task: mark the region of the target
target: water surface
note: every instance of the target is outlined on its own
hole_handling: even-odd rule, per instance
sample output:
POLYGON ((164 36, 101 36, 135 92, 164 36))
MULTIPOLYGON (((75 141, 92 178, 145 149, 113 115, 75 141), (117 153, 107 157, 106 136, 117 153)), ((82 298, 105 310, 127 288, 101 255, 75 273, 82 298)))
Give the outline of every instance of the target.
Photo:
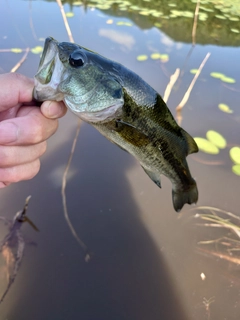
MULTIPOLYGON (((137 73, 162 95, 175 69, 180 67, 181 75, 170 96, 168 105, 174 116, 176 107, 182 99, 193 77, 190 70, 198 68, 207 53, 211 55, 194 87, 182 113, 182 125, 193 137, 205 137, 208 130, 214 130, 222 134, 227 140, 227 146, 217 155, 207 155, 202 152, 188 157, 188 162, 199 189, 199 200, 196 207, 185 206, 178 216, 172 206, 170 182, 163 177, 161 191, 153 184, 133 157, 109 142, 87 123, 82 125, 69 174, 66 193, 70 219, 78 234, 88 247, 93 256, 87 264, 84 260, 84 254, 68 228, 63 213, 61 193, 61 180, 70 152, 77 125, 77 119, 70 112, 61 120, 58 132, 50 139, 47 152, 42 159, 41 171, 35 179, 10 186, 0 192, 0 214, 11 219, 22 206, 26 197, 31 193, 32 197, 29 207, 29 215, 41 232, 36 232, 28 225, 24 223, 22 230, 26 238, 26 249, 19 273, 8 295, 0 307, 0 319, 16 320, 29 319, 120 319, 156 320, 163 319, 240 319, 240 302, 239 264, 233 259, 238 259, 238 252, 228 252, 228 258, 224 258, 221 246, 200 246, 199 241, 228 237, 238 240, 232 233, 226 234, 222 229, 201 227, 196 224, 201 221, 193 218, 201 206, 216 207, 239 215, 239 176, 233 173, 229 151, 232 146, 239 146, 240 126, 240 113, 239 104, 240 92, 239 35, 230 30, 238 28, 235 21, 219 19, 214 16, 224 14, 210 4, 204 4, 205 8, 216 9, 205 21, 200 20, 197 28, 196 45, 189 56, 191 48, 192 17, 169 17, 173 8, 194 12, 196 4, 189 1, 174 1, 175 7, 168 6, 168 1, 157 2, 155 7, 146 1, 130 3, 124 10, 112 1, 107 7, 102 7, 98 2, 82 5, 64 4, 65 11, 74 13, 73 17, 68 19, 75 42, 123 64, 137 73), (220 72, 236 80, 232 85, 210 76, 210 72, 220 72), (168 61, 152 60, 149 55, 157 52, 168 55, 168 61), (226 114, 217 108, 220 103, 228 104, 233 113, 226 114), (143 12, 144 7, 163 13, 157 17, 143 12), (140 62, 136 59, 140 55, 148 55, 148 60, 140 62), (133 9, 129 5, 141 7, 133 9)), ((0 49, 22 48, 42 46, 45 38, 50 35, 60 41, 69 41, 58 6, 55 2, 33 1, 0 1, 0 49)), ((0 73, 8 72, 19 61, 23 53, 0 52, 0 73)), ((27 59, 18 71, 30 77, 34 77, 39 61, 39 55, 29 52, 27 59)), ((6 283, 6 270, 3 258, 1 258, 0 290, 4 290, 6 283)), ((1 238, 6 232, 6 226, 1 224, 1 238)), ((231 17, 238 17, 235 12, 231 17)))

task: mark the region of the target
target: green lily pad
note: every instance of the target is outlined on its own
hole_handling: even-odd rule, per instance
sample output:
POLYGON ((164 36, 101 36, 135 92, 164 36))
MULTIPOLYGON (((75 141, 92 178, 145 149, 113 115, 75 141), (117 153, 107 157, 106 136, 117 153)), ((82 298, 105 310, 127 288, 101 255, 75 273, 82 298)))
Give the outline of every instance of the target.
POLYGON ((220 78, 225 77, 225 75, 217 72, 214 72, 210 73, 210 77, 211 75, 212 77, 222 79, 220 78))
POLYGON ((207 139, 217 147, 221 149, 224 149, 226 147, 227 143, 225 138, 219 133, 215 131, 211 130, 209 130, 206 134, 207 139))
POLYGON ((239 33, 240 31, 238 29, 232 28, 231 27, 231 31, 235 33, 239 33))
POLYGON ((151 54, 150 58, 151 56, 151 59, 155 60, 160 59, 161 59, 161 54, 159 53, 155 53, 151 54))
POLYGON ((214 10, 212 9, 206 8, 202 6, 200 6, 200 9, 208 12, 214 12, 214 10))
POLYGON ((195 74, 198 72, 198 69, 192 69, 191 68, 190 73, 195 74))
POLYGON ((66 15, 67 18, 70 18, 74 16, 74 13, 72 12, 67 12, 66 15))
POLYGON ((239 18, 237 17, 229 17, 229 20, 232 21, 239 21, 239 18))
POLYGON ((43 49, 43 47, 41 46, 37 46, 33 48, 32 47, 31 52, 34 54, 38 54, 42 53, 43 49))
POLYGON ((199 137, 195 137, 194 139, 198 146, 199 150, 200 150, 206 153, 211 154, 218 154, 219 152, 219 151, 218 147, 208 140, 204 138, 199 137))
POLYGON ((236 147, 232 147, 229 152, 231 160, 236 164, 240 165, 240 147, 234 146, 236 147))
POLYGON ((18 48, 13 48, 12 47, 11 52, 16 53, 21 53, 22 51, 22 49, 18 48))
POLYGON ((225 20, 227 18, 225 16, 219 15, 215 15, 216 18, 225 20))
POLYGON ((76 1, 72 3, 72 5, 77 6, 79 6, 83 4, 82 1, 76 1))
POLYGON ((213 73, 210 73, 210 77, 211 76, 215 78, 217 78, 223 81, 223 82, 230 83, 235 83, 236 81, 235 79, 228 77, 223 74, 215 72, 211 72, 213 73))
POLYGON ((169 55, 167 54, 161 54, 160 57, 161 60, 164 61, 168 61, 169 59, 169 55))
POLYGON ((234 83, 237 81, 235 79, 228 77, 225 76, 221 78, 222 81, 228 83, 234 83))
POLYGON ((119 21, 115 24, 119 26, 121 25, 128 26, 132 26, 134 25, 130 22, 123 21, 119 21))
POLYGON ((141 8, 135 5, 133 5, 129 7, 131 8, 129 9, 135 10, 139 10, 141 8))
POLYGON ((144 61, 148 59, 148 56, 146 55, 139 55, 138 57, 137 55, 137 60, 140 61, 144 61))
POLYGON ((101 10, 106 10, 110 9, 111 6, 107 4, 99 4, 95 6, 97 7, 96 8, 100 9, 101 10))
POLYGON ((140 10, 139 14, 147 16, 150 14, 149 11, 143 11, 145 10, 141 11, 140 10))
POLYGON ((222 103, 218 105, 218 108, 222 111, 226 113, 233 113, 233 109, 232 111, 229 106, 225 104, 222 103))
POLYGON ((233 165, 232 168, 232 172, 235 174, 240 176, 240 164, 236 164, 238 165, 233 165))

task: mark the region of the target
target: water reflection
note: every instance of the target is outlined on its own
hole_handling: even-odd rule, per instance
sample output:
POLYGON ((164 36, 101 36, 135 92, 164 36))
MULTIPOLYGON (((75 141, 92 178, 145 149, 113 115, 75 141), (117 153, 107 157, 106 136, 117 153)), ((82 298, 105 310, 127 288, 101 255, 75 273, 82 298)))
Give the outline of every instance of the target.
MULTIPOLYGON (((40 319, 44 317, 61 319, 82 317, 86 319, 122 319, 126 318, 147 319, 172 318, 187 319, 180 305, 179 299, 176 295, 176 287, 164 261, 139 218, 139 209, 131 194, 131 189, 124 173, 134 163, 129 155, 122 152, 117 149, 112 153, 108 153, 112 146, 89 127, 84 127, 78 143, 78 148, 73 160, 73 167, 78 163, 79 171, 67 186, 68 206, 71 218, 79 233, 93 252, 93 258, 87 265, 84 261, 81 252, 68 230, 62 215, 62 206, 58 188, 46 183, 47 172, 56 160, 61 161, 61 155, 65 153, 63 148, 55 152, 54 156, 48 158, 44 161, 42 174, 38 176, 37 181, 30 182, 32 191, 32 204, 31 209, 37 217, 41 234, 37 237, 38 249, 25 257, 24 264, 15 287, 20 288, 21 294, 10 310, 5 311, 8 317, 22 319, 31 318, 40 319), (93 137, 92 142, 83 139, 87 130, 87 136, 93 137), (28 301, 29 308, 22 308, 24 301, 28 301), (38 186, 46 186, 41 190, 38 186), (37 316, 34 310, 38 310, 37 316)), ((14 294, 19 291, 15 289, 14 294)))
MULTIPOLYGON (((66 319, 70 318, 99 319, 224 319, 238 319, 240 314, 239 293, 239 267, 219 257, 199 253, 199 241, 208 241, 215 234, 210 229, 206 230, 197 226, 189 207, 184 209, 180 218, 173 212, 170 196, 170 184, 163 178, 163 187, 160 191, 148 179, 130 156, 108 142, 89 126, 83 126, 79 138, 66 191, 69 214, 78 233, 93 253, 93 260, 86 265, 83 254, 68 228, 63 217, 60 183, 61 173, 67 161, 76 128, 76 120, 69 114, 62 121, 58 132, 50 142, 48 152, 44 158, 41 172, 34 180, 20 183, 0 192, 1 214, 9 218, 17 211, 28 194, 32 195, 29 214, 41 231, 37 234, 24 224, 22 231, 26 237, 37 243, 37 247, 27 246, 19 274, 0 311, 2 319, 66 319)), ((209 19, 198 24, 196 41, 212 45, 196 45, 190 59, 185 60, 192 45, 173 40, 191 41, 191 18, 164 19, 139 14, 139 10, 121 11, 117 5, 111 7, 110 11, 66 5, 64 10, 76 13, 69 21, 76 42, 123 64, 139 74, 158 91, 163 94, 171 74, 179 67, 183 72, 169 99, 169 106, 174 113, 193 77, 189 71, 198 67, 207 52, 211 51, 211 57, 202 72, 183 111, 183 127, 194 136, 204 136, 209 129, 220 132, 227 140, 228 146, 217 155, 198 154, 201 162, 189 157, 191 171, 195 173, 200 192, 199 206, 213 206, 239 215, 239 177, 231 172, 232 162, 228 154, 230 145, 239 145, 239 70, 239 48, 214 46, 213 43, 239 45, 238 35, 228 31, 229 23, 220 23, 216 16, 213 29, 209 19), (236 80, 236 84, 226 84, 210 77, 210 72, 221 72, 236 80), (166 63, 151 60, 150 54, 154 52, 167 53, 170 60, 166 63), (130 40, 120 44, 115 36, 109 36, 105 30, 114 30, 120 35, 127 34, 130 40), (225 103, 233 110, 233 114, 224 114, 218 107, 218 103, 225 103), (141 54, 147 54, 149 59, 141 63, 135 58, 141 54), (205 164, 201 161, 222 162, 218 166, 205 164), (116 24, 123 21, 134 23, 132 27, 116 24), (110 19, 114 20, 110 26, 105 22, 110 19)), ((22 1, 18 7, 13 0, 1 4, 0 48, 33 47, 43 43, 35 40, 29 22, 30 13, 37 38, 44 38, 51 35, 60 41, 68 40, 56 2, 31 2, 31 11, 27 1, 22 1)), ((34 76, 40 57, 31 53, 19 71, 29 76, 34 76)), ((20 55, 1 52, 1 72, 7 72, 20 59, 20 55)), ((165 15, 173 9, 164 2, 144 2, 144 8, 163 10, 165 15)), ((188 11, 196 5, 186 1, 178 1, 179 10, 188 11)))

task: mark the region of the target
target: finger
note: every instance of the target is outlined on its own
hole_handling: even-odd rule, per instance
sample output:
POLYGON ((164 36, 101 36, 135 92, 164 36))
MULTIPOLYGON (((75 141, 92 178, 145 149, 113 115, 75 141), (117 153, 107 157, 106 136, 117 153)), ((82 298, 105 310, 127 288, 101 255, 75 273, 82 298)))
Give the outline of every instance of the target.
POLYGON ((14 73, 9 73, 7 74, 1 74, 0 77, 0 111, 3 111, 13 107, 14 106, 20 103, 29 102, 33 100, 32 92, 33 92, 34 83, 33 79, 30 79, 20 74, 14 73))
POLYGON ((0 146, 0 168, 12 167, 17 165, 29 163, 37 159, 43 155, 45 153, 47 144, 45 141, 31 146, 0 146))
POLYGON ((0 188, 4 188, 11 184, 10 182, 0 182, 0 188))
POLYGON ((46 140, 57 130, 58 125, 58 121, 53 119, 48 119, 43 115, 38 107, 21 107, 18 112, 17 117, 12 119, 6 120, 0 122, 0 145, 15 145, 15 146, 36 144, 46 140))
POLYGON ((61 102, 51 101, 46 101, 42 103, 41 107, 41 111, 44 116, 51 119, 55 119, 63 117, 66 114, 67 110, 66 106, 65 105, 61 100, 61 102))
POLYGON ((24 180, 28 180, 31 179, 39 172, 40 168, 40 162, 38 158, 37 160, 33 161, 33 162, 16 166, 8 168, 0 168, 0 180, 1 182, 0 187, 4 187, 6 183, 7 184, 17 182, 24 180))

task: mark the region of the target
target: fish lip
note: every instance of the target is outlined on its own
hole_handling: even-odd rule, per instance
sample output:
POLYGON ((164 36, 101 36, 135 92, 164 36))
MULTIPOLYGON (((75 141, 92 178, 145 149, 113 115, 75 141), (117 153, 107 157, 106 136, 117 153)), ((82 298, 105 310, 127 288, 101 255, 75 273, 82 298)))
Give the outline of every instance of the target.
POLYGON ((61 101, 63 100, 63 93, 58 91, 58 87, 61 81, 58 81, 58 75, 61 74, 62 68, 61 70, 62 65, 59 59, 58 52, 58 43, 53 37, 49 37, 45 40, 43 53, 39 63, 39 66, 36 74, 34 78, 34 82, 33 97, 38 101, 52 100, 61 101), (53 69, 50 74, 50 78, 48 82, 46 82, 46 76, 43 71, 43 76, 41 76, 41 72, 54 60, 54 65, 53 69), (55 65, 58 64, 58 67, 55 65))
POLYGON ((39 63, 39 68, 41 68, 45 59, 46 56, 49 50, 50 44, 51 43, 53 43, 54 42, 56 46, 58 44, 56 40, 53 38, 49 36, 50 37, 48 37, 45 39, 43 52, 39 63))

